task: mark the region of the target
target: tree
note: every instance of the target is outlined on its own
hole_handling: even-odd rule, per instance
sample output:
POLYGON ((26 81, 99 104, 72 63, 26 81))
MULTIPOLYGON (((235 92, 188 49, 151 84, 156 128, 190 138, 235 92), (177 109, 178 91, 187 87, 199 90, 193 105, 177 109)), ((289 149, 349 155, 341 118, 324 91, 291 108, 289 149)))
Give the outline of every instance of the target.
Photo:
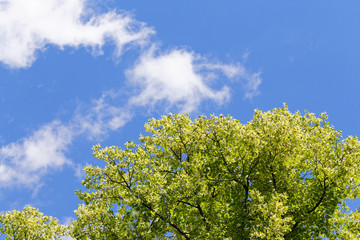
POLYGON ((21 211, 14 210, 9 212, 4 212, 0 214, 0 230, 1 234, 5 235, 7 240, 27 240, 60 239, 60 237, 65 235, 66 231, 66 227, 58 224, 58 220, 55 218, 49 216, 45 216, 37 209, 30 206, 25 206, 23 210, 21 211))
POLYGON ((94 157, 106 163, 104 167, 90 166, 85 167, 86 177, 83 183, 89 191, 77 191, 79 198, 85 202, 76 212, 78 219, 72 223, 71 236, 77 239, 273 239, 354 239, 360 231, 360 216, 358 211, 350 211, 345 200, 359 198, 359 174, 360 146, 357 138, 350 136, 345 138, 328 123, 326 114, 322 114, 318 117, 309 112, 293 114, 285 107, 267 112, 256 110, 252 121, 243 124, 229 116, 213 116, 209 118, 202 116, 192 121, 188 115, 169 114, 158 120, 152 119, 144 126, 149 135, 140 136, 138 144, 127 142, 124 149, 115 146, 102 148, 98 146, 94 146, 94 157))

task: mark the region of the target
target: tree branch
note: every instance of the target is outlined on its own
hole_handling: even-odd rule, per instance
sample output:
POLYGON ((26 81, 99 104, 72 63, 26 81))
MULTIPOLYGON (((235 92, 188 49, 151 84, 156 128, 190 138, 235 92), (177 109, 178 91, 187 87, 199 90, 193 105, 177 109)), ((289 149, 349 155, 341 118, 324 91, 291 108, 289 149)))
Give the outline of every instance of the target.
MULTIPOLYGON (((184 232, 176 225, 169 221, 170 222, 168 222, 170 226, 171 226, 179 232, 186 240, 190 240, 191 239, 187 236, 188 234, 184 232)), ((155 215, 159 217, 162 220, 166 222, 165 218, 161 215, 155 211, 154 211, 152 207, 144 202, 141 202, 142 205, 151 211, 155 213, 155 215)))
POLYGON ((324 188, 321 196, 313 208, 306 212, 310 214, 311 213, 317 209, 320 205, 324 199, 326 194, 327 187, 326 182, 326 178, 324 178, 324 182, 323 184, 324 188))

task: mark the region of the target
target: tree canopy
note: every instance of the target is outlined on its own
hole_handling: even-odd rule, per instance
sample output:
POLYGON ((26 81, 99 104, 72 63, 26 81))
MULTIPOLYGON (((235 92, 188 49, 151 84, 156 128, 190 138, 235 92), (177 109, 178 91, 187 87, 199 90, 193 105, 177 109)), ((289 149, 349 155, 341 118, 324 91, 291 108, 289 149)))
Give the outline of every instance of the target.
POLYGON ((357 138, 351 136, 344 138, 341 133, 328 123, 326 114, 322 114, 318 117, 311 113, 291 113, 286 106, 266 112, 256 110, 253 119, 244 125, 230 116, 201 116, 193 120, 186 114, 170 114, 159 119, 152 119, 145 125, 146 135, 140 136, 138 144, 131 142, 126 143, 124 148, 116 146, 102 148, 98 146, 94 146, 94 158, 106 162, 103 167, 89 165, 84 168, 86 176, 82 184, 89 190, 76 192, 84 203, 75 212, 77 217, 70 226, 69 234, 76 239, 260 239, 355 239, 360 231, 360 213, 349 209, 346 200, 359 198, 360 168, 360 146, 357 138))
POLYGON ((85 202, 76 212, 78 219, 73 224, 73 234, 78 239, 98 239, 102 238, 123 239, 320 239, 355 238, 360 229, 358 222, 359 216, 357 211, 352 212, 348 209, 345 200, 359 198, 359 140, 355 137, 342 138, 341 132, 335 130, 327 121, 327 114, 322 114, 318 117, 311 113, 292 113, 285 107, 267 112, 256 110, 252 121, 244 124, 229 116, 201 116, 192 121, 188 115, 170 114, 158 120, 152 118, 144 127, 149 134, 139 137, 140 144, 128 142, 123 149, 116 146, 103 148, 94 146, 94 157, 105 162, 105 167, 90 166, 84 167, 87 176, 83 183, 89 191, 77 192, 79 198, 85 202))
POLYGON ((37 209, 30 206, 25 206, 23 210, 19 211, 15 210, 8 212, 0 214, 0 233, 4 234, 7 240, 41 240, 60 239, 60 237, 65 235, 66 231, 66 227, 58 224, 58 220, 55 218, 49 216, 45 216, 37 209))

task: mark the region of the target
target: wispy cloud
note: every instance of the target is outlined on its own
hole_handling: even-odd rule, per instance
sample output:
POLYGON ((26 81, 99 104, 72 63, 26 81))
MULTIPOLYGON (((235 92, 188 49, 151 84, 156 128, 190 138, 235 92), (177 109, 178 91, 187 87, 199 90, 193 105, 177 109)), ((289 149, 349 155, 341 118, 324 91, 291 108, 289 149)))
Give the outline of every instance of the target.
POLYGON ((220 105, 229 100, 231 92, 230 84, 242 84, 244 88, 244 99, 250 99, 259 94, 259 87, 262 81, 260 73, 251 73, 240 63, 224 63, 207 58, 187 49, 170 49, 166 51, 162 50, 158 44, 150 42, 149 36, 155 32, 143 23, 136 21, 128 13, 112 11, 98 15, 87 7, 88 0, 0 0, 0 61, 10 67, 15 68, 29 67, 36 59, 38 51, 46 51, 47 45, 54 45, 61 48, 70 47, 87 47, 100 54, 102 46, 108 41, 116 46, 115 56, 120 56, 124 48, 133 45, 142 45, 142 50, 136 63, 125 72, 128 83, 134 88, 129 91, 127 100, 119 101, 120 96, 112 91, 105 92, 97 99, 93 100, 90 104, 80 107, 68 122, 53 121, 40 127, 30 135, 12 143, 6 144, 0 148, 0 187, 16 185, 32 186, 41 183, 41 178, 51 170, 56 170, 64 166, 71 166, 79 176, 79 166, 67 158, 67 151, 74 140, 81 137, 89 139, 98 139, 122 127, 132 119, 138 107, 154 107, 160 105, 166 109, 174 107, 181 111, 190 112, 197 110, 203 101, 209 100, 220 105))
MULTIPOLYGON (((97 139, 97 141, 111 132, 118 130, 132 120, 138 106, 155 106, 161 101, 165 102, 165 107, 174 106, 180 107, 182 111, 189 112, 195 110, 204 99, 210 99, 221 103, 229 98, 229 88, 225 86, 218 90, 211 89, 206 83, 210 75, 218 74, 217 70, 222 70, 224 75, 238 76, 241 69, 235 65, 198 65, 195 61, 194 53, 178 50, 174 50, 169 53, 157 56, 151 55, 143 56, 140 62, 127 72, 130 81, 134 84, 140 84, 140 94, 129 98, 128 102, 119 103, 119 95, 111 91, 104 92, 100 98, 92 100, 90 104, 80 107, 75 112, 70 120, 66 123, 55 120, 42 126, 31 135, 15 142, 4 145, 0 149, 0 187, 11 187, 17 185, 30 187, 36 190, 42 185, 41 178, 50 171, 58 170, 65 166, 73 167, 76 177, 81 175, 80 166, 67 157, 67 150, 75 139, 82 137, 90 140, 97 139)), ((249 80, 249 96, 256 93, 256 86, 251 85, 249 80)), ((252 75, 256 85, 262 79, 256 75, 252 75)))
POLYGON ((137 65, 132 69, 128 70, 128 76, 131 82, 144 88, 140 95, 132 99, 133 103, 141 105, 149 99, 154 102, 169 100, 172 106, 175 102, 182 101, 183 109, 191 111, 197 107, 202 99, 211 99, 221 104, 229 98, 229 89, 225 86, 220 89, 214 90, 209 87, 209 83, 205 81, 217 72, 221 72, 228 78, 233 78, 239 76, 244 79, 243 84, 246 91, 245 98, 250 99, 259 94, 258 88, 261 83, 260 73, 250 74, 240 63, 234 64, 214 63, 200 56, 193 52, 182 49, 171 50, 165 53, 159 53, 155 43, 151 43, 149 36, 155 33, 153 29, 138 21, 124 11, 120 12, 115 10, 96 15, 89 5, 89 0, 0 0, 0 61, 9 67, 16 68, 29 67, 36 59, 38 53, 46 50, 46 46, 53 45, 62 49, 69 47, 77 48, 82 47, 89 48, 97 54, 102 54, 102 46, 109 41, 116 46, 115 55, 119 57, 126 46, 137 45, 145 47, 150 45, 150 49, 142 51, 137 65), (152 93, 161 93, 156 96, 152 93))
POLYGON ((118 99, 118 95, 110 91, 102 93, 102 96, 97 99, 92 100, 90 104, 84 105, 76 110, 70 120, 66 122, 55 120, 42 126, 27 137, 23 138, 18 141, 0 147, 0 187, 26 186, 35 190, 43 185, 41 179, 45 175, 50 171, 58 170, 65 166, 71 167, 74 171, 75 176, 82 177, 82 167, 67 157, 68 150, 75 139, 81 138, 91 140, 95 139, 99 140, 110 132, 116 131, 132 119, 131 107, 117 107, 114 102, 118 99))
POLYGON ((251 73, 253 74, 246 73, 245 77, 244 86, 245 92, 244 99, 251 99, 260 94, 260 91, 258 90, 261 83, 262 83, 261 72, 256 72, 258 73, 251 73))
POLYGON ((126 111, 109 104, 109 93, 105 93, 99 99, 95 100, 88 106, 76 112, 70 121, 63 123, 57 120, 42 126, 27 137, 0 147, 0 188, 4 187, 23 186, 29 187, 35 190, 42 185, 41 178, 50 171, 57 171, 66 165, 73 168, 76 176, 80 177, 82 167, 77 164, 67 157, 67 152, 73 141, 80 137, 90 139, 99 139, 107 134, 111 131, 115 131, 131 120, 131 115, 126 111))
POLYGON ((66 159, 65 153, 73 138, 73 134, 69 128, 63 125, 59 121, 55 121, 43 126, 32 134, 32 135, 17 142, 11 143, 0 148, 0 186, 19 185, 17 184, 30 186, 37 183, 43 174, 50 170, 58 169, 67 164, 71 164, 70 160, 66 159))
POLYGON ((89 139, 98 138, 105 135, 110 131, 114 131, 122 127, 129 121, 132 119, 131 107, 126 105, 124 102, 116 104, 116 99, 117 101, 120 96, 112 91, 105 91, 100 98, 91 100, 91 103, 85 106, 79 107, 75 113, 71 122, 72 128, 77 130, 77 135, 86 135, 89 139), (122 107, 117 105, 124 105, 122 107))
POLYGON ((149 35, 153 33, 152 29, 147 27, 142 23, 136 21, 127 13, 119 13, 115 11, 108 12, 100 15, 94 15, 91 10, 86 6, 88 1, 84 0, 2 0, 0 4, 0 61, 12 68, 16 68, 29 67, 35 61, 37 51, 45 51, 47 45, 54 45, 63 49, 65 47, 72 47, 77 48, 81 46, 90 48, 98 54, 101 54, 101 48, 107 40, 114 43, 116 47, 115 55, 120 56, 124 47, 130 44, 142 45, 146 43, 149 35))
POLYGON ((233 64, 211 63, 207 63, 202 65, 209 70, 218 70, 223 72, 227 78, 234 78, 241 82, 245 92, 244 95, 244 99, 248 99, 250 100, 254 97, 260 94, 259 88, 262 82, 261 73, 262 72, 258 72, 252 73, 248 71, 243 65, 238 62, 239 63, 233 64))

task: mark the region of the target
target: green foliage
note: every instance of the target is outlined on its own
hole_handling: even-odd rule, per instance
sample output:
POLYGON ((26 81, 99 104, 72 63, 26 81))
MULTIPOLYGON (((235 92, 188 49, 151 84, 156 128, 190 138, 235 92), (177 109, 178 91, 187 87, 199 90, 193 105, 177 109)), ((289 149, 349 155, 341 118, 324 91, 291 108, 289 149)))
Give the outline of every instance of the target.
POLYGON ((253 120, 244 125, 232 117, 214 116, 208 118, 201 116, 193 121, 186 115, 171 114, 158 120, 152 119, 144 126, 149 136, 139 136, 141 144, 127 143, 124 148, 94 146, 94 156, 98 159, 106 162, 105 167, 87 166, 85 170, 87 176, 83 183, 89 191, 85 192, 77 191, 79 198, 85 202, 76 212, 79 219, 72 224, 72 235, 78 239, 270 239, 342 239, 354 239, 360 229, 358 212, 349 212, 343 200, 359 198, 359 140, 353 136, 343 139, 340 131, 336 131, 327 121, 327 114, 322 114, 318 117, 311 113, 306 112, 302 115, 298 112, 292 115, 285 106, 265 113, 256 109, 253 120))
POLYGON ((58 239, 62 236, 64 236, 66 231, 66 227, 58 224, 58 220, 55 218, 43 215, 39 210, 34 208, 30 206, 25 206, 25 208, 21 211, 14 210, 9 212, 4 212, 0 214, 0 232, 5 235, 7 240, 23 240, 58 239))
POLYGON ((149 135, 139 137, 140 144, 128 142, 123 148, 94 146, 94 157, 106 163, 104 167, 85 166, 86 177, 83 183, 88 191, 77 191, 79 198, 85 202, 75 212, 77 217, 68 228, 57 224, 57 219, 44 216, 38 210, 28 206, 21 210, 0 214, 0 231, 10 239, 57 239, 67 233, 74 238, 81 240, 94 239, 231 239, 356 239, 360 230, 360 214, 358 210, 350 211, 346 204, 346 200, 359 198, 360 176, 360 145, 358 139, 352 136, 345 138, 328 123, 326 113, 317 117, 309 112, 291 114, 286 107, 267 112, 255 111, 253 120, 244 125, 229 116, 200 117, 192 121, 187 115, 170 114, 158 120, 152 119, 144 126, 149 135))

